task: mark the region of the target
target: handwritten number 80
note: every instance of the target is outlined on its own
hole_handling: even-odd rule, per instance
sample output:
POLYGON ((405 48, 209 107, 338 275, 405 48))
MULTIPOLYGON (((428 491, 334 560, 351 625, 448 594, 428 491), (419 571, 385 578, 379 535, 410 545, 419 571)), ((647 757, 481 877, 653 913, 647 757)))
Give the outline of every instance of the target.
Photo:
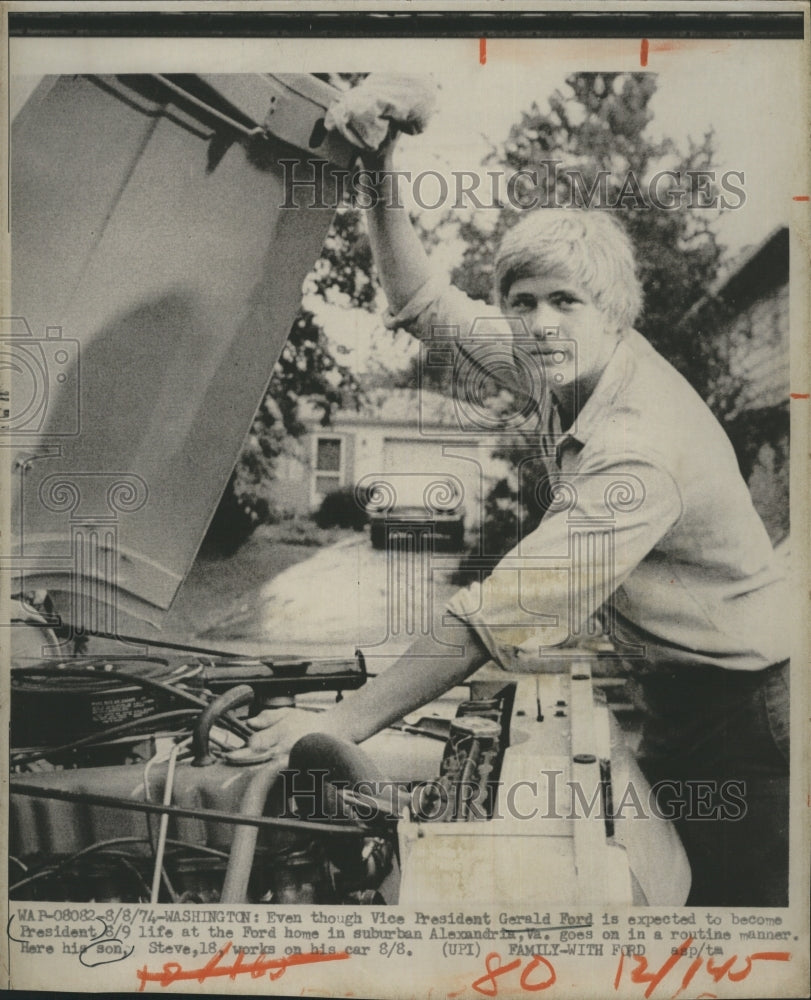
MULTIPOLYGON (((552 985, 556 980, 556 974, 553 965, 544 957, 536 954, 525 966, 520 977, 520 986, 524 991, 533 992, 544 990, 552 985), (539 966, 543 966, 548 978, 540 980, 533 980, 533 975, 538 970, 539 966)), ((487 973, 472 983, 472 988, 485 996, 494 997, 498 994, 497 977, 504 975, 520 967, 522 959, 517 959, 503 966, 501 956, 496 952, 491 952, 486 957, 485 962, 487 973)))

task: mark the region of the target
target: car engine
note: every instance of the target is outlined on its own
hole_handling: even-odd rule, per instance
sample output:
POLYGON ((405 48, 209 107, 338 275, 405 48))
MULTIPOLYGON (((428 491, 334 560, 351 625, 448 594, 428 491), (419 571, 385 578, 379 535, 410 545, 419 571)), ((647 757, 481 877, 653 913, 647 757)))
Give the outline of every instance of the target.
POLYGON ((175 650, 166 654, 14 658, 11 681, 10 898, 55 901, 292 904, 390 904, 437 899, 473 900, 481 888, 498 896, 503 870, 524 859, 528 871, 518 890, 528 899, 565 900, 599 889, 602 897, 641 904, 667 902, 686 894, 683 851, 669 823, 616 823, 613 808, 621 781, 645 782, 609 731, 608 710, 585 662, 575 661, 563 675, 509 676, 491 666, 440 700, 357 746, 317 733, 299 740, 286 762, 247 749, 247 717, 265 709, 319 712, 367 681, 364 654, 347 659, 217 657, 175 650), (577 816, 571 801, 561 812, 517 807, 515 789, 535 787, 534 803, 551 802, 550 774, 593 790, 594 815, 577 816))
MULTIPOLYGON (((221 898, 231 858, 232 878, 249 875, 244 897, 253 901, 314 902, 356 902, 367 892, 380 902, 379 888, 392 869, 391 824, 388 818, 367 824, 353 822, 350 808, 321 822, 296 819, 293 795, 303 793, 274 762, 241 766, 230 755, 250 733, 242 718, 261 707, 290 708, 301 695, 312 691, 337 697, 365 682, 364 659, 311 663, 304 660, 251 661, 237 658, 229 662, 184 655, 52 658, 13 668, 11 685, 11 767, 13 784, 10 823, 10 897, 61 900, 211 902, 221 898), (255 835, 255 850, 234 857, 235 819, 255 812, 257 826, 240 828, 255 835)), ((418 775, 431 776, 443 752, 435 737, 390 732, 375 749, 381 767, 401 770, 406 756, 418 775)))

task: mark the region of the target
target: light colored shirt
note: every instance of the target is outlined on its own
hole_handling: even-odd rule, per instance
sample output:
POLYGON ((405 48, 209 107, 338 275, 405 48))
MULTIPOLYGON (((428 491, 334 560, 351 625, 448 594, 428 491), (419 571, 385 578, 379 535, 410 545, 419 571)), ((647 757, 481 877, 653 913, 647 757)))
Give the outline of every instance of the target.
MULTIPOLYGON (((788 658, 789 604, 782 567, 752 502, 730 442, 714 415, 684 378, 636 331, 627 330, 571 428, 562 429, 555 405, 539 405, 538 449, 548 465, 550 505, 539 526, 503 557, 489 577, 458 592, 447 605, 449 613, 474 628, 497 663, 510 670, 537 670, 539 660, 584 637, 597 611, 617 651, 643 668, 704 665, 754 671, 788 658)), ((469 336, 472 327, 480 336, 491 322, 494 338, 506 332, 498 311, 433 278, 417 292, 403 310, 386 318, 388 327, 406 326, 423 339, 454 329, 457 346, 466 355, 477 348, 469 336)))

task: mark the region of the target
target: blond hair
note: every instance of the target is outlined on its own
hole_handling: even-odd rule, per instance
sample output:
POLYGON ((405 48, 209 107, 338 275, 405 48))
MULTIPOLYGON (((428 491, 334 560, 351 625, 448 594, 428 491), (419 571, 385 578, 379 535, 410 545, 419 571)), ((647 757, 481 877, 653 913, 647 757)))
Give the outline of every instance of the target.
POLYGON ((537 277, 552 272, 560 273, 588 291, 598 308, 606 314, 619 330, 633 325, 642 309, 642 289, 637 275, 634 253, 630 239, 621 224, 604 210, 549 208, 532 211, 523 216, 503 237, 495 259, 495 291, 497 301, 503 310, 511 285, 523 277, 537 277))

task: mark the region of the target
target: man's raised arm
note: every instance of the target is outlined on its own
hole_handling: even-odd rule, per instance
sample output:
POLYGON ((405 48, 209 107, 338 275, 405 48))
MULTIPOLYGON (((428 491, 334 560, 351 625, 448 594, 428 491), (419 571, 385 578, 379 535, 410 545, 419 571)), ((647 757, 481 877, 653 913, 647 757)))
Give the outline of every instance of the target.
POLYGON ((394 148, 399 133, 415 134, 423 130, 433 112, 436 88, 429 78, 373 73, 357 86, 343 93, 327 112, 324 123, 328 129, 335 129, 357 147, 378 195, 375 207, 367 212, 371 244, 382 285, 388 299, 391 313, 395 314, 405 307, 431 275, 427 256, 404 208, 396 196, 396 179, 392 177, 394 148))
POLYGON ((406 307, 418 290, 428 281, 432 274, 427 255, 409 217, 408 212, 393 195, 395 191, 392 185, 394 140, 376 157, 373 169, 381 178, 377 186, 378 198, 374 206, 366 212, 371 246, 381 283, 389 303, 390 313, 396 314, 406 307))
POLYGON ((507 348, 513 336, 498 308, 470 298, 434 269, 399 197, 398 182, 402 175, 394 171, 393 156, 398 134, 423 131, 434 106, 434 87, 427 78, 372 74, 358 86, 344 93, 326 114, 325 125, 337 129, 358 148, 368 174, 363 180, 375 188, 374 202, 366 212, 370 241, 378 274, 390 308, 384 323, 391 328, 404 328, 420 339, 431 339, 440 329, 444 347, 453 342, 471 365, 511 391, 516 388, 516 379, 508 369, 509 356, 501 356, 498 364, 492 366, 492 344, 501 341, 507 348))

